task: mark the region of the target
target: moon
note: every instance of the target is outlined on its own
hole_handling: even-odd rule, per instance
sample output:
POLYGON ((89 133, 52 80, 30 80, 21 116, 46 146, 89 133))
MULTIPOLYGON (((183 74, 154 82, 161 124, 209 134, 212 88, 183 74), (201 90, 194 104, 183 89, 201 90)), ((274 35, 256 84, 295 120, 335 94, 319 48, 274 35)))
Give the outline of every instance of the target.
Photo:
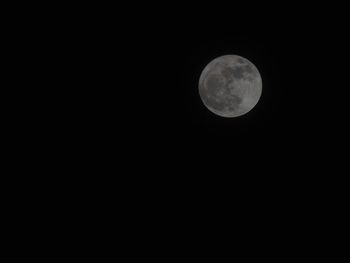
POLYGON ((207 65, 202 72, 199 81, 199 94, 203 103, 210 111, 219 116, 228 118, 237 117, 246 114, 254 108, 260 99, 262 91, 262 80, 259 72, 253 63, 247 59, 237 55, 225 55, 216 58, 207 65))

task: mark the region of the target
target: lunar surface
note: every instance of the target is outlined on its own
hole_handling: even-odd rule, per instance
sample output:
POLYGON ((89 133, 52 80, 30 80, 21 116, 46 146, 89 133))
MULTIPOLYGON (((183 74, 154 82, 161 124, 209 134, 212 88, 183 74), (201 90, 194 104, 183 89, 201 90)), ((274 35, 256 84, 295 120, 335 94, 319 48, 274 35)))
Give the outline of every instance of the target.
POLYGON ((260 74, 255 66, 248 60, 242 57, 235 55, 226 55, 217 58, 210 62, 204 69, 200 77, 199 84, 199 91, 200 97, 205 106, 212 112, 217 115, 228 118, 241 116, 247 113, 255 107, 259 100, 262 92, 262 80, 260 74))

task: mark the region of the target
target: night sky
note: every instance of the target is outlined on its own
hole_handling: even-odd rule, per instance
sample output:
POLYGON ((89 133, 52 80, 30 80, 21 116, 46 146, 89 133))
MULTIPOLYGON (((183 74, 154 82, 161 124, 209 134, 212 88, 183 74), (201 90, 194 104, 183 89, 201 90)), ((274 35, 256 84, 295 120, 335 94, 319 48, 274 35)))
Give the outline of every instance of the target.
POLYGON ((131 168, 140 165, 157 174, 166 174, 171 170, 193 182, 200 178, 229 184, 236 180, 245 180, 251 177, 253 181, 282 179, 287 181, 307 173, 306 180, 313 181, 315 167, 329 162, 322 162, 340 144, 339 140, 345 132, 345 119, 346 103, 342 102, 347 91, 343 66, 345 53, 346 40, 340 26, 336 29, 319 15, 310 19, 306 10, 295 13, 290 11, 251 14, 250 19, 239 13, 235 16, 226 16, 210 10, 199 12, 175 9, 157 13, 151 18, 137 12, 126 22, 120 17, 106 16, 99 22, 103 25, 86 32, 91 41, 88 47, 95 48, 96 52, 86 53, 87 65, 94 64, 84 74, 88 75, 87 88, 82 88, 82 95, 92 100, 85 100, 87 112, 92 115, 91 129, 101 136, 102 143, 95 147, 107 147, 102 156, 121 151, 118 158, 127 160, 131 168), (251 112, 238 118, 221 118, 210 113, 201 102, 198 92, 198 80, 203 69, 212 59, 227 54, 235 54, 247 58, 259 69, 263 83, 263 91, 260 101, 251 112))
POLYGON ((25 81, 22 96, 36 111, 20 111, 28 120, 18 133, 32 144, 23 152, 36 160, 28 160, 28 167, 19 162, 15 165, 26 168, 25 178, 32 180, 30 167, 38 164, 44 176, 34 180, 37 187, 49 193, 37 196, 39 200, 49 200, 44 209, 44 221, 51 216, 46 214, 47 208, 53 208, 52 218, 62 218, 53 228, 65 221, 73 229, 67 237, 79 227, 88 241, 108 242, 111 247, 122 231, 127 232, 121 243, 132 248, 129 255, 149 253, 174 249, 168 255, 179 255, 185 246, 197 255, 205 255, 201 242, 220 247, 212 260, 216 262, 222 251, 231 253, 234 241, 242 245, 245 257, 251 253, 249 242, 257 240, 258 248, 270 237, 277 241, 268 249, 282 251, 282 238, 293 236, 309 250, 311 244, 303 233, 315 238, 322 237, 325 224, 320 220, 345 210, 339 200, 347 200, 347 183, 349 102, 348 15, 319 3, 310 7, 286 3, 258 6, 254 2, 241 9, 235 1, 222 5, 212 2, 195 5, 164 2, 158 3, 101 4, 87 3, 56 12, 47 11, 45 20, 36 15, 37 25, 24 24, 29 32, 20 43, 26 43, 24 53, 29 57, 21 67, 34 69, 25 76, 18 76, 25 81), (239 55, 251 61, 259 70, 262 80, 262 95, 257 105, 248 114, 235 118, 224 118, 214 115, 203 105, 198 92, 198 84, 202 69, 215 58, 227 54, 239 55), (98 233, 107 233, 108 238, 93 238, 92 227, 98 227, 98 233), (146 248, 144 253, 132 247, 134 241, 146 248), (50 193, 55 196, 58 209, 47 197, 50 193), (162 240, 170 239, 176 244, 172 246, 162 240), (156 246, 149 241, 157 238, 156 246))

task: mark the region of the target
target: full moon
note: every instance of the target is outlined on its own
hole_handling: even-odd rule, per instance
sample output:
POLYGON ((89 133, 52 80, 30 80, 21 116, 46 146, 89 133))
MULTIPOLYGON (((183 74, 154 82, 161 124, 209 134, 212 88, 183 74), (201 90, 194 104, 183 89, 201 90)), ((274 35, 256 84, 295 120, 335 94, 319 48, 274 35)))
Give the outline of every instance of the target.
POLYGON ((216 115, 229 118, 236 117, 246 114, 255 107, 259 100, 262 92, 262 80, 259 72, 255 66, 248 60, 237 55, 224 55, 213 60, 205 67, 201 74, 199 82, 199 94, 202 101, 207 108, 216 115))

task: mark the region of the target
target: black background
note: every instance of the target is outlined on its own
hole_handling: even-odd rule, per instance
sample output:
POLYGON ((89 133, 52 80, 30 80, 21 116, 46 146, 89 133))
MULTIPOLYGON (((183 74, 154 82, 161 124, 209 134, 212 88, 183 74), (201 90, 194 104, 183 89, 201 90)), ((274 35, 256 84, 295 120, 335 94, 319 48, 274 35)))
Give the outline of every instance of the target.
POLYGON ((239 231, 243 232, 242 238, 236 241, 249 251, 250 235, 258 236, 257 243, 263 245, 275 229, 274 241, 291 236, 297 239, 320 237, 324 234, 321 219, 333 217, 337 220, 344 218, 342 204, 347 197, 346 170, 348 137, 347 22, 339 7, 279 4, 258 6, 253 2, 242 8, 236 1, 229 4, 210 3, 198 5, 164 3, 98 6, 94 3, 74 6, 44 7, 46 11, 31 17, 31 23, 20 24, 26 34, 18 45, 18 52, 24 54, 20 65, 30 74, 20 76, 26 84, 20 93, 31 106, 20 112, 28 120, 18 134, 30 145, 20 152, 28 161, 24 168, 45 175, 27 179, 42 191, 32 191, 31 195, 38 195, 38 203, 47 201, 44 212, 52 209, 51 217, 66 223, 89 241, 90 234, 89 219, 107 233, 120 221, 116 228, 127 232, 124 244, 133 244, 136 235, 141 245, 148 244, 158 229, 158 241, 174 236, 191 248, 200 239, 206 241, 209 235, 216 236, 227 246, 221 246, 226 252, 232 247, 228 241, 239 231), (262 77, 263 89, 260 101, 252 111, 241 117, 229 119, 216 116, 204 107, 198 93, 198 83, 201 72, 212 59, 225 54, 236 54, 248 59, 256 65, 262 77), (221 239, 220 234, 231 233, 221 239))
MULTIPOLYGON (((144 214, 164 214, 167 222, 184 222, 185 229, 191 229, 200 236, 205 235, 202 228, 206 222, 219 220, 218 228, 225 232, 231 221, 238 225, 247 225, 249 230, 268 237, 266 226, 302 234, 304 228, 317 237, 318 221, 326 209, 332 214, 338 214, 345 193, 341 185, 346 179, 342 170, 346 156, 343 152, 346 147, 346 105, 347 83, 344 63, 347 42, 341 21, 326 18, 333 10, 324 11, 297 7, 271 7, 243 9, 208 5, 205 9, 190 9, 186 6, 155 8, 154 12, 137 12, 126 20, 123 16, 117 22, 113 19, 96 28, 97 37, 91 43, 98 43, 94 53, 101 64, 92 67, 86 79, 95 78, 95 82, 87 81, 91 99, 87 107, 93 117, 85 120, 90 124, 89 137, 82 142, 89 158, 81 160, 82 166, 104 174, 103 178, 89 177, 92 183, 100 182, 99 190, 114 196, 116 184, 128 211, 136 211, 142 218, 144 214), (259 70, 263 81, 263 92, 260 101, 252 111, 241 117, 229 119, 216 116, 206 109, 198 96, 198 81, 203 68, 213 59, 224 54, 238 54, 252 61, 259 70)), ((156 220, 156 224, 162 225, 163 220, 156 220)), ((80 112, 86 116, 86 109, 80 112)))
POLYGON ((187 186, 191 188, 202 183, 209 187, 215 184, 219 189, 240 186, 248 188, 255 184, 258 189, 266 187, 282 191, 298 186, 308 189, 312 185, 332 181, 344 157, 338 149, 345 149, 346 119, 346 105, 343 101, 346 97, 347 89, 345 60, 347 40, 344 31, 344 18, 331 9, 326 13, 334 15, 333 19, 328 19, 322 6, 314 13, 312 8, 290 7, 267 7, 231 12, 231 8, 208 7, 198 10, 191 7, 167 5, 150 8, 125 9, 100 7, 93 12, 72 11, 64 30, 60 23, 57 27, 63 37, 52 36, 58 61, 66 66, 60 68, 61 80, 67 78, 68 83, 61 94, 68 104, 64 122, 63 135, 68 136, 67 147, 82 154, 81 166, 124 174, 115 178, 130 179, 126 174, 136 174, 136 182, 157 185, 162 189, 162 181, 167 182, 169 187, 187 186), (213 59, 224 54, 236 54, 251 60, 259 70, 263 81, 263 92, 260 101, 252 111, 241 117, 229 119, 216 116, 206 109, 198 96, 198 81, 203 68, 213 59))

